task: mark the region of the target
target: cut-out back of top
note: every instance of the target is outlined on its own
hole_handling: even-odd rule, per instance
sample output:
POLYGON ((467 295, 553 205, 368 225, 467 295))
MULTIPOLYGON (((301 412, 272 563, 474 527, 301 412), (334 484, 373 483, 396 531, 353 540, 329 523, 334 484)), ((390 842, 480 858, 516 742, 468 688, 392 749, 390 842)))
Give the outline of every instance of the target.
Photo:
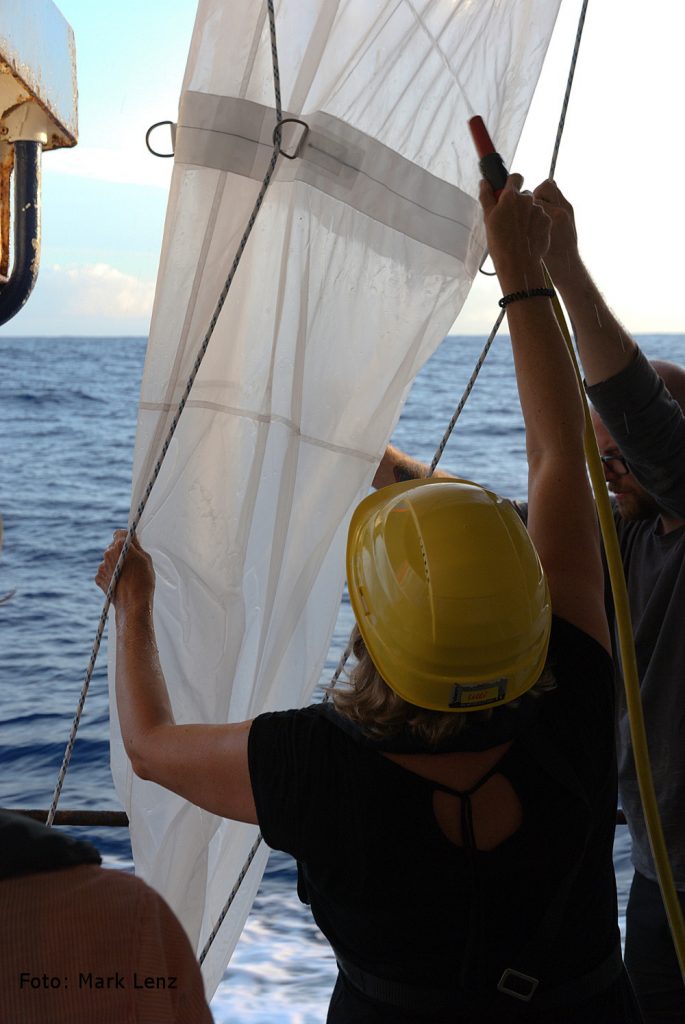
POLYGON ((521 803, 510 781, 499 770, 500 764, 512 744, 508 743, 488 751, 476 754, 424 755, 384 755, 402 768, 424 779, 433 790, 433 812, 438 826, 449 842, 456 846, 485 851, 491 851, 508 839, 520 828, 523 818, 521 803))

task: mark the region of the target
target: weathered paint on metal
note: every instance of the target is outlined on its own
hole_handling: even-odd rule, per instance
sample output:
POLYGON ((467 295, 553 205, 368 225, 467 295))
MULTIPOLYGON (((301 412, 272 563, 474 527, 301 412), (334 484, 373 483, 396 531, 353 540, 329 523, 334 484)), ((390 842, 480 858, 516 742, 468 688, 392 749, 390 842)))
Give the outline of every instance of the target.
POLYGON ((14 162, 14 151, 12 146, 0 143, 0 284, 5 282, 9 273, 10 247, 10 180, 14 162))
POLYGON ((14 152, 13 185, 13 200, 11 207, 12 263, 11 274, 0 287, 0 325, 6 323, 21 309, 28 299, 37 279, 40 260, 41 219, 40 210, 42 143, 36 139, 23 139, 15 142, 12 148, 14 152))
POLYGON ((8 112, 29 101, 32 107, 32 121, 40 123, 46 135, 45 149, 76 145, 78 132, 76 64, 75 43, 72 29, 52 0, 2 0, 0 11, 0 122, 8 112))

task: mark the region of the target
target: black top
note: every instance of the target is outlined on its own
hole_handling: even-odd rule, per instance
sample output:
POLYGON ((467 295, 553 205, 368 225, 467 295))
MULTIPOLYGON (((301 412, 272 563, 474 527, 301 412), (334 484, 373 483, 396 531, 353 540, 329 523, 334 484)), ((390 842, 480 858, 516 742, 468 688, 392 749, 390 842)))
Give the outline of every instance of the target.
MULTIPOLYGON (((526 945, 534 941, 545 911, 570 875, 573 879, 541 973, 549 986, 580 977, 601 962, 618 943, 617 912, 612 853, 616 805, 616 778, 613 735, 613 679, 611 658, 594 640, 563 620, 554 619, 549 658, 558 688, 539 697, 525 696, 520 707, 525 724, 497 767, 515 789, 524 813, 520 829, 489 853, 455 846, 444 835, 432 814, 435 785, 387 759, 372 743, 338 725, 330 709, 320 706, 258 716, 249 736, 250 773, 260 827, 268 845, 291 854, 301 862, 314 917, 331 944, 343 957, 379 976, 431 987, 451 986, 458 974, 472 990, 490 989, 508 966, 525 971, 526 945)), ((453 741, 452 749, 468 749, 468 729, 463 744, 453 741)), ((500 716, 495 716, 494 730, 501 733, 500 716)))

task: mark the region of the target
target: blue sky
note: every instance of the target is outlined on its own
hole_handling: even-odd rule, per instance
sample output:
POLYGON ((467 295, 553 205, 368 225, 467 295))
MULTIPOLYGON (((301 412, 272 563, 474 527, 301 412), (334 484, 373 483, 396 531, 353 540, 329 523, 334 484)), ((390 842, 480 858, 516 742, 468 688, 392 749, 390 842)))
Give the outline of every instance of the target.
MULTIPOLYGON (((43 191, 43 246, 39 281, 27 306, 0 334, 146 335, 154 289, 172 161, 152 158, 143 145, 146 128, 157 120, 175 118, 196 3, 192 0, 58 0, 58 6, 75 31, 78 64, 80 140, 75 150, 45 153, 43 191)), ((631 331, 685 331, 681 305, 682 170, 685 160, 682 119, 685 5, 679 0, 591 0, 556 178, 575 206, 583 254, 608 299, 631 331)), ((547 174, 581 0, 563 0, 558 25, 514 166, 532 187, 547 174)), ((462 333, 486 333, 495 317, 497 283, 480 277, 455 328, 462 333)))
POLYGON ((175 118, 196 4, 193 0, 58 0, 57 5, 75 32, 79 91, 79 144, 72 150, 49 151, 43 157, 43 237, 40 276, 26 309, 1 329, 3 334, 147 334, 161 240, 172 161, 153 158, 144 146, 145 131, 155 121, 175 118))

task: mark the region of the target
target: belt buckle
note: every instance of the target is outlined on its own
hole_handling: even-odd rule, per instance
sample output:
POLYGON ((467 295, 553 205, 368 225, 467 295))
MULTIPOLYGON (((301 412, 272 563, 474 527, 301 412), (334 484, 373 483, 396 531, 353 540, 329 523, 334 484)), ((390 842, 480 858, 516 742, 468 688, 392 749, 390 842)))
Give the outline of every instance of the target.
POLYGON ((524 1002, 530 1002, 539 984, 539 980, 533 977, 511 968, 504 969, 504 971, 497 985, 497 990, 504 994, 520 1000, 524 1002))

